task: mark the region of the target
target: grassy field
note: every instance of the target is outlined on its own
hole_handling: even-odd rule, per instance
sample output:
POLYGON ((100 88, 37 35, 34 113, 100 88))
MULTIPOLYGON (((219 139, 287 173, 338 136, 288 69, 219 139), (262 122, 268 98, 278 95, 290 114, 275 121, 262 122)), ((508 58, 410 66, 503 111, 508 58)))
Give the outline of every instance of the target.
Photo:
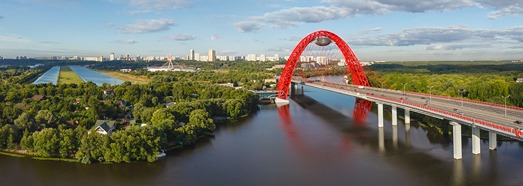
POLYGON ((58 84, 79 84, 83 82, 83 80, 73 71, 68 67, 66 66, 62 66, 59 75, 58 84))
POLYGON ((124 81, 128 81, 132 83, 133 84, 147 84, 150 80, 145 76, 137 76, 120 72, 114 71, 96 70, 97 71, 104 74, 120 79, 124 81))

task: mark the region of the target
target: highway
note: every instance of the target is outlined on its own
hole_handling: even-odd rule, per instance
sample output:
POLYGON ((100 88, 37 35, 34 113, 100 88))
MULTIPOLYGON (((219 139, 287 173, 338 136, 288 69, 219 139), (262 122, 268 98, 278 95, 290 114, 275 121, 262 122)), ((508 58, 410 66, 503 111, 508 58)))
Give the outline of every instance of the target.
POLYGON ((433 116, 442 119, 457 120, 460 124, 475 125, 486 130, 492 130, 516 139, 523 140, 519 134, 523 128, 523 124, 519 124, 515 121, 523 121, 523 109, 517 109, 510 107, 506 107, 507 115, 505 117, 505 107, 502 105, 496 105, 489 103, 468 100, 464 100, 439 96, 413 92, 406 92, 394 90, 376 88, 372 87, 364 87, 347 84, 336 83, 321 81, 299 81, 307 85, 350 95, 375 102, 380 102, 389 105, 396 105, 401 108, 406 108, 416 112, 433 116))

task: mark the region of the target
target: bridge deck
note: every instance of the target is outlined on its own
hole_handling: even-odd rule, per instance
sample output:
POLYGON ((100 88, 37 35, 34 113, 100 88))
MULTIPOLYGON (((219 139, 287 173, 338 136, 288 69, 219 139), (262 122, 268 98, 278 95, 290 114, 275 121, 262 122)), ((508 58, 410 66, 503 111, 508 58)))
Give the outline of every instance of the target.
POLYGON ((368 87, 359 87, 354 85, 315 81, 309 82, 300 79, 292 81, 295 83, 303 83, 315 87, 340 93, 372 101, 389 105, 395 105, 399 107, 431 116, 442 119, 447 119, 452 121, 456 121, 462 124, 477 126, 485 130, 498 132, 497 133, 523 141, 521 137, 523 125, 514 122, 523 120, 523 109, 516 107, 506 107, 507 115, 505 117, 505 107, 500 105, 476 101, 458 99, 412 92, 406 92, 406 95, 401 91, 368 87))

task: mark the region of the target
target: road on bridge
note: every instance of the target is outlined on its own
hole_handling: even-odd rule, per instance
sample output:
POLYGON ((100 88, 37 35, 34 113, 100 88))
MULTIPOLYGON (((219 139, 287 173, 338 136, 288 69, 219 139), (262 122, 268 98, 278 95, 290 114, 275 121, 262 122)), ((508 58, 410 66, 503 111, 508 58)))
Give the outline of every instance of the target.
POLYGON ((448 98, 440 96, 413 92, 408 92, 370 87, 357 86, 353 85, 320 81, 307 81, 306 84, 312 86, 342 93, 345 91, 347 94, 362 98, 375 97, 394 101, 398 103, 404 103, 410 105, 418 105, 424 107, 428 107, 448 112, 461 117, 468 117, 517 130, 523 129, 523 124, 517 122, 523 120, 523 109, 520 110, 509 107, 500 106, 487 103, 452 98, 448 98), (505 114, 505 108, 506 110, 506 117, 505 114))

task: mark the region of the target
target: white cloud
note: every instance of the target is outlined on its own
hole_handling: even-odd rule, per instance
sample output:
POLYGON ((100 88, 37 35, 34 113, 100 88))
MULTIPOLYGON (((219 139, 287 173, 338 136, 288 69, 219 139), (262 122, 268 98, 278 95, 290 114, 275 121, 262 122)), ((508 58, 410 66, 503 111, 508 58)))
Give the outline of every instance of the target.
POLYGON ((132 7, 136 9, 130 12, 132 13, 149 13, 154 11, 171 10, 190 5, 192 2, 192 0, 120 0, 118 1, 123 1, 129 4, 132 7))
POLYGON ((149 19, 145 20, 138 20, 130 24, 125 25, 119 28, 123 33, 136 34, 148 33, 164 31, 168 30, 170 27, 175 25, 173 20, 169 19, 149 19))
POLYGON ((359 33, 360 34, 367 34, 377 32, 379 32, 383 30, 383 28, 377 27, 378 28, 373 28, 361 30, 359 33))
POLYGON ((385 34, 374 36, 352 38, 348 40, 351 45, 366 46, 401 46, 428 45, 425 50, 453 50, 472 47, 485 47, 485 44, 468 44, 488 41, 489 44, 512 45, 519 43, 523 43, 523 27, 515 27, 504 29, 476 29, 460 26, 451 26, 447 27, 427 27, 407 29, 396 33, 385 34), (443 45, 445 44, 457 43, 450 45, 443 45))
POLYGON ((288 8, 266 13, 260 16, 255 16, 243 21, 237 22, 235 25, 240 32, 252 32, 261 29, 261 25, 268 25, 280 28, 294 27, 304 23, 317 23, 331 20, 344 19, 360 14, 369 14, 373 15, 380 14, 384 14, 394 12, 403 12, 418 13, 430 11, 447 11, 475 7, 473 8, 486 7, 492 9, 488 16, 493 19, 508 15, 517 14, 523 14, 523 3, 519 0, 501 0, 497 1, 489 0, 416 0, 417 1, 409 0, 322 0, 321 2, 327 4, 327 6, 297 7, 288 8))
POLYGON ((19 43, 24 42, 29 42, 31 41, 27 38, 22 37, 17 35, 0 35, 0 41, 5 42, 15 42, 19 43))
POLYGON ((179 35, 175 35, 169 36, 169 39, 176 41, 184 41, 195 40, 197 37, 193 35, 183 34, 177 34, 179 35))
POLYGON ((117 40, 114 42, 127 45, 133 44, 136 44, 137 42, 136 40, 130 39, 127 39, 123 40, 117 40))
POLYGON ((446 45, 438 44, 436 45, 430 45, 425 47, 425 50, 456 50, 468 48, 482 48, 492 46, 488 44, 462 44, 446 45))
POLYGON ((260 23, 249 21, 242 21, 234 24, 238 31, 243 32, 254 32, 261 29, 262 25, 260 23))
POLYGON ((215 41, 221 38, 220 35, 216 34, 214 34, 210 36, 210 40, 215 41))
POLYGON ((317 23, 329 20, 333 20, 345 18, 353 14, 353 13, 350 9, 334 7, 314 6, 316 7, 296 7, 288 9, 285 9, 273 12, 267 13, 262 16, 258 17, 254 17, 254 20, 258 20, 263 22, 272 24, 278 26, 276 27, 284 28, 297 25, 297 23, 317 23))
POLYGON ((444 11, 458 9, 478 5, 472 0, 436 0, 438 1, 430 0, 418 0, 414 1, 410 0, 367 0, 363 1, 359 0, 323 0, 323 2, 331 3, 335 5, 354 9, 361 13, 366 14, 380 14, 395 11, 411 12, 416 13, 416 12, 437 11, 444 11))

